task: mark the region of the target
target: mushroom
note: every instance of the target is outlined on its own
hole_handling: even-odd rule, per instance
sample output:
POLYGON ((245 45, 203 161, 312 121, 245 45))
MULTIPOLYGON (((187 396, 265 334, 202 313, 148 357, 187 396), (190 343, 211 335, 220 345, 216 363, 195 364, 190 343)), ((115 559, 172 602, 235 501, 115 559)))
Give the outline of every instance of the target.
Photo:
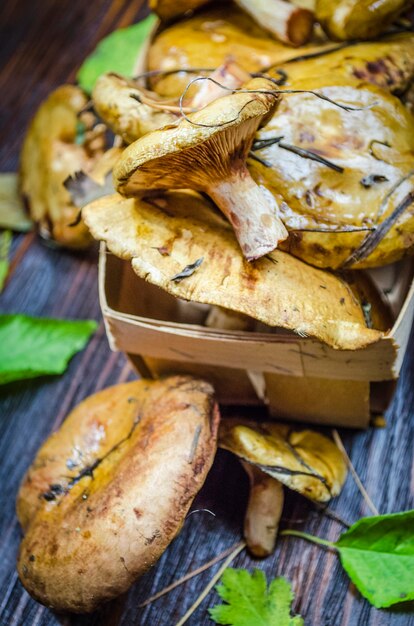
POLYGON ((299 80, 332 76, 342 81, 337 84, 346 85, 350 78, 356 78, 360 81, 369 82, 397 95, 405 94, 414 80, 414 34, 410 32, 403 32, 387 37, 383 37, 377 41, 365 41, 357 43, 353 42, 325 55, 300 57, 295 61, 276 65, 267 72, 270 76, 280 78, 280 70, 284 71, 286 81, 283 88, 295 87, 299 80))
MULTIPOLYGON (((414 119, 397 97, 378 87, 344 75, 343 70, 327 73, 303 67, 303 76, 292 81, 292 88, 308 92, 291 94, 282 100, 275 115, 258 131, 252 150, 259 160, 249 160, 249 170, 253 178, 275 195, 281 209, 284 223, 290 232, 289 239, 279 247, 313 265, 335 269, 359 269, 381 266, 398 261, 414 248, 414 119), (316 91, 337 102, 365 109, 358 111, 347 111, 314 97, 308 90, 316 91)), ((341 63, 349 63, 346 57, 341 63)))
POLYGON ((214 201, 231 223, 244 255, 250 261, 265 255, 275 249, 280 241, 286 239, 287 232, 278 215, 278 206, 272 195, 264 188, 253 181, 246 166, 246 159, 259 125, 273 113, 280 98, 271 82, 263 79, 253 79, 240 91, 216 100, 201 110, 186 117, 175 127, 158 130, 148 134, 128 147, 114 169, 115 186, 120 193, 127 197, 142 194, 151 189, 160 190, 190 188, 207 193, 214 201))
POLYGON ((270 555, 274 550, 284 502, 283 484, 250 463, 240 461, 249 478, 250 489, 248 502, 244 520, 244 535, 248 549, 256 558, 263 558, 270 555))
POLYGON ((345 281, 328 272, 316 269, 285 252, 276 250, 252 264, 246 262, 240 251, 230 226, 209 204, 204 198, 188 192, 170 192, 159 198, 137 199, 126 199, 118 195, 108 196, 95 201, 83 209, 84 219, 96 239, 105 241, 110 251, 121 258, 131 260, 133 270, 141 277, 181 299, 217 306, 244 314, 270 325, 313 336, 335 348, 353 350, 377 342, 382 336, 381 332, 367 328, 362 308, 345 281))
MULTIPOLYGON (((225 4, 221 2, 210 8, 205 9, 184 20, 179 20, 158 31, 148 51, 147 70, 160 72, 151 78, 151 88, 163 97, 179 97, 185 88, 188 81, 188 72, 193 68, 205 68, 208 59, 208 67, 218 67, 230 54, 235 62, 250 72, 259 72, 265 67, 271 67, 297 58, 299 53, 294 47, 285 45, 272 37, 268 31, 261 27, 244 11, 232 3, 225 4), (172 70, 178 70, 173 74, 167 74, 172 70)), ((300 56, 336 49, 339 44, 317 38, 300 51, 300 56)))
MULTIPOLYGON (((92 98, 96 112, 115 134, 120 135, 126 143, 131 143, 147 133, 167 125, 176 124, 181 116, 178 98, 171 106, 171 101, 165 103, 157 95, 142 88, 137 81, 131 80, 114 73, 108 73, 102 75, 97 81, 92 93, 92 98)), ((228 94, 228 90, 237 88, 250 79, 250 75, 240 68, 230 57, 222 65, 212 72, 206 80, 197 82, 198 90, 187 105, 194 109, 201 108, 218 98, 228 94)))
POLYGON ((73 410, 61 427, 43 445, 22 482, 17 501, 17 515, 25 533, 18 556, 18 572, 24 586, 33 597, 50 608, 60 611, 85 612, 93 611, 99 604, 125 592, 138 577, 154 564, 181 528, 193 499, 201 487, 210 468, 216 451, 219 414, 211 385, 189 376, 176 376, 159 381, 141 380, 112 387, 89 397, 73 410))
POLYGON ((277 39, 284 43, 294 46, 300 46, 308 42, 312 35, 314 16, 313 12, 285 0, 236 0, 236 3, 248 13, 262 27, 268 31, 277 39))
POLYGON ((316 0, 316 17, 326 32, 331 38, 339 40, 373 38, 380 34, 406 9, 408 4, 406 0, 362 0, 341 0, 333 2, 329 0, 316 0))
POLYGON ((79 88, 71 85, 63 85, 50 94, 37 111, 30 125, 22 147, 20 169, 20 190, 27 202, 32 219, 38 224, 41 235, 67 247, 82 248, 91 244, 91 238, 83 222, 75 223, 79 212, 63 183, 68 177, 81 170, 89 173, 104 152, 106 127, 102 124, 96 124, 96 118, 92 113, 83 111, 87 104, 87 97, 79 88))
POLYGON ((330 439, 316 432, 309 430, 296 431, 285 425, 269 422, 256 422, 244 419, 230 418, 221 421, 219 433, 219 446, 235 454, 242 459, 242 464, 249 476, 251 487, 244 528, 246 543, 253 555, 259 557, 267 556, 273 551, 283 506, 283 485, 314 501, 324 503, 340 493, 346 477, 347 469, 342 453, 330 439))

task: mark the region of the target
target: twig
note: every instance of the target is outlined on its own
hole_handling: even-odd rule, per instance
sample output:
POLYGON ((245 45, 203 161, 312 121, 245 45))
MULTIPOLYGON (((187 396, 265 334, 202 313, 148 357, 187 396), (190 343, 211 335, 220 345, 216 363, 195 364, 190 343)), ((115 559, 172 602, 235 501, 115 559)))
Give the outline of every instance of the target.
POLYGON ((344 446, 339 434, 337 430, 333 428, 332 433, 335 442, 338 447, 343 455, 346 462, 355 482, 367 505, 371 511, 375 516, 380 514, 378 510, 372 501, 361 481, 344 446))
POLYGON ((225 570, 234 559, 246 546, 245 542, 241 542, 232 552, 227 558, 200 595, 197 599, 181 619, 177 622, 175 626, 183 626, 205 598, 220 578, 225 570))
POLYGON ((147 599, 143 603, 139 604, 139 608, 143 608, 153 602, 165 595, 192 578, 202 573, 234 552, 236 548, 240 547, 241 543, 237 543, 221 553, 200 567, 188 573, 173 583, 166 587, 147 599))
POLYGON ((159 110, 167 111, 172 113, 179 114, 183 112, 187 113, 191 113, 196 112, 197 109, 190 107, 181 107, 174 105, 168 104, 161 101, 159 102, 149 98, 145 97, 141 94, 130 94, 130 97, 140 103, 144 104, 153 108, 159 110))
POLYGON ((367 235, 361 244, 345 261, 342 265, 342 269, 346 269, 355 263, 365 259, 370 255, 381 242, 408 207, 414 203, 414 191, 410 191, 397 206, 394 210, 391 215, 382 221, 375 231, 367 235))
MULTIPOLYGON (((319 92, 311 90, 301 90, 259 89, 254 89, 236 88, 228 87, 211 77, 201 77, 199 76, 191 80, 187 85, 180 97, 179 102, 179 109, 183 118, 188 122, 195 126, 210 128, 218 128, 236 122, 242 111, 250 102, 246 103, 235 118, 219 124, 207 124, 197 123, 187 117, 183 103, 188 91, 193 84, 202 81, 209 81, 223 89, 232 93, 237 93, 266 94, 278 97, 282 94, 294 94, 303 93, 310 94, 316 97, 348 112, 355 111, 363 111, 372 108, 374 104, 361 107, 356 107, 345 105, 333 100, 319 92)), ((279 87, 279 82, 270 76, 266 79, 279 87)))

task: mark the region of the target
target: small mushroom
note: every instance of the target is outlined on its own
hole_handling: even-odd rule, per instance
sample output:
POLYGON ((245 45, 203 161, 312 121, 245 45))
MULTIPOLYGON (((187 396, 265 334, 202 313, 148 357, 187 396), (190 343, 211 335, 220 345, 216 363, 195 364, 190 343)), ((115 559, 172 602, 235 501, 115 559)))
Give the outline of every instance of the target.
POLYGON ((219 414, 211 386, 203 381, 185 376, 177 376, 158 381, 141 380, 109 388, 88 398, 73 410, 59 430, 45 442, 23 480, 17 500, 17 515, 25 533, 18 556, 18 572, 24 586, 36 600, 57 611, 92 612, 100 603, 124 593, 134 581, 155 563, 181 528, 193 499, 201 487, 210 468, 216 451, 219 414))
POLYGON ((163 129, 147 134, 126 149, 114 170, 114 178, 117 191, 126 196, 142 195, 150 189, 162 190, 188 188, 205 192, 213 199, 232 225, 244 256, 250 261, 265 255, 275 249, 279 242, 287 238, 287 232, 278 215, 279 210, 275 199, 266 189, 254 182, 246 166, 246 160, 256 132, 260 124, 272 115, 279 100, 279 96, 271 82, 264 79, 253 79, 240 91, 219 99, 183 120, 175 127, 163 129))
POLYGON ((288 426, 271 422, 256 422, 244 419, 230 418, 222 421, 219 433, 219 446, 237 455, 240 459, 249 476, 251 488, 244 529, 246 542, 252 554, 258 557, 266 556, 273 552, 283 505, 283 485, 300 493, 311 500, 324 503, 340 493, 346 477, 347 468, 342 454, 332 440, 312 430, 295 431, 288 426))

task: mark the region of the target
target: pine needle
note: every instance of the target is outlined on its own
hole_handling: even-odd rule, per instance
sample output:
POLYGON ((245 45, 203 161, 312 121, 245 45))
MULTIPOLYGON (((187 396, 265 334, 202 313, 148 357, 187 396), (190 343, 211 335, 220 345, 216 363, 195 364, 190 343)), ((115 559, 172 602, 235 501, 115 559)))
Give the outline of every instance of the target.
POLYGON ((345 448, 338 432, 335 428, 332 432, 333 437, 336 444, 342 453, 350 471, 356 484, 368 507, 374 515, 380 515, 378 510, 372 501, 356 471, 348 454, 345 448))
POLYGON ((143 608, 163 596, 169 593, 182 584, 205 571, 229 555, 233 553, 236 549, 240 547, 241 543, 237 543, 221 553, 200 567, 188 573, 173 583, 158 592, 139 605, 139 608, 143 608))
POLYGON ((177 622, 175 626, 183 626, 191 616, 208 594, 220 578, 225 570, 238 554, 244 549, 246 545, 244 541, 237 546, 227 558, 225 561, 197 599, 181 619, 177 622))

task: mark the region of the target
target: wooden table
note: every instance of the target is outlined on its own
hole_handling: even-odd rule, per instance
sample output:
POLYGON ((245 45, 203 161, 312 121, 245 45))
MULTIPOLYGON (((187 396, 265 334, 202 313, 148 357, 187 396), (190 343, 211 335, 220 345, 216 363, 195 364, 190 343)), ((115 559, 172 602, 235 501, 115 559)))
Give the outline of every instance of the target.
MULTIPOLYGON (((149 596, 189 571, 199 566, 241 539, 242 522, 247 493, 247 481, 236 460, 220 451, 206 484, 192 508, 211 510, 215 515, 200 511, 188 517, 180 534, 153 569, 136 584, 127 598, 92 616, 60 617, 33 601, 20 584, 14 567, 21 534, 15 515, 15 498, 20 480, 44 438, 61 423, 68 411, 88 395, 107 386, 132 379, 135 375, 123 355, 110 353, 99 309, 97 290, 97 250, 80 255, 49 248, 34 234, 14 236, 10 279, 0 299, 0 311, 72 318, 93 318, 99 320, 99 328, 86 349, 75 357, 64 376, 46 378, 0 387, 0 470, 1 486, 0 525, 0 625, 49 626, 63 624, 91 626, 108 624, 172 626, 184 613, 217 570, 218 565, 142 610, 138 605, 149 596)), ((73 81, 76 69, 102 36, 141 17, 145 12, 142 0, 15 0, 1 3, 1 121, 0 166, 3 171, 17 170, 19 150, 26 125, 40 102, 53 89, 65 81, 73 81)), ((234 562, 234 566, 263 569, 269 576, 284 575, 292 582, 296 597, 293 608, 303 616, 308 626, 408 626, 414 623, 414 608, 412 604, 385 611, 374 610, 355 590, 342 570, 336 555, 301 540, 286 538, 279 540, 276 554, 264 561, 254 561, 244 552, 234 562)), ((414 508, 412 479, 414 428, 414 359, 408 354, 394 400, 387 414, 387 428, 358 432, 342 432, 343 439, 359 474, 378 509, 384 513, 414 508)), ((287 497, 282 526, 304 530, 334 540, 343 529, 340 524, 323 515, 301 497, 292 494, 287 497)), ((350 476, 342 493, 330 506, 339 514, 351 522, 370 512, 350 476)), ((192 626, 211 624, 205 609, 218 601, 216 593, 212 592, 188 622, 192 626)))

